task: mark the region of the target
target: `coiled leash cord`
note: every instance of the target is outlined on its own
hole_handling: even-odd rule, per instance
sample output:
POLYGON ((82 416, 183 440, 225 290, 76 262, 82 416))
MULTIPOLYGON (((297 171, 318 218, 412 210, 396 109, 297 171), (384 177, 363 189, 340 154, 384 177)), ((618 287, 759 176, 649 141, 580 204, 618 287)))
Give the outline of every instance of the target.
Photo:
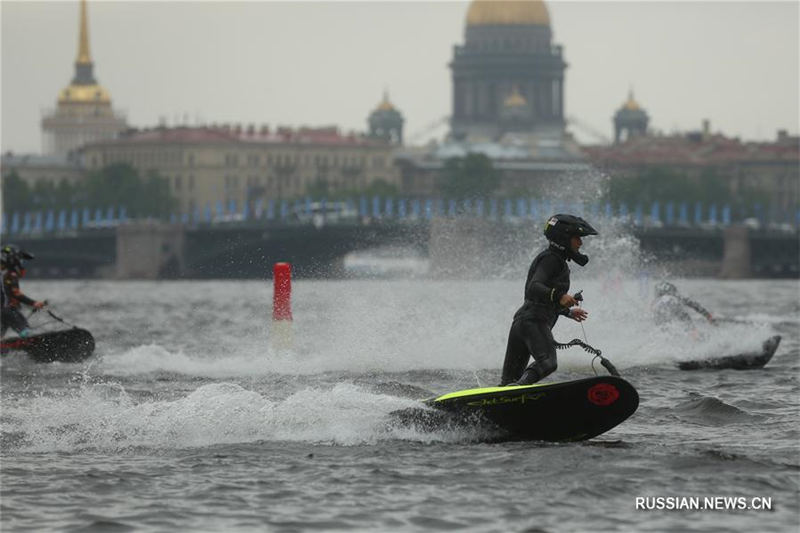
POLYGON ((577 338, 565 343, 554 342, 557 349, 566 349, 573 346, 578 346, 594 356, 591 363, 592 369, 597 376, 597 372, 594 366, 594 361, 599 358, 600 360, 600 364, 613 376, 620 377, 619 373, 612 363, 606 358, 602 356, 601 350, 597 349, 577 338))

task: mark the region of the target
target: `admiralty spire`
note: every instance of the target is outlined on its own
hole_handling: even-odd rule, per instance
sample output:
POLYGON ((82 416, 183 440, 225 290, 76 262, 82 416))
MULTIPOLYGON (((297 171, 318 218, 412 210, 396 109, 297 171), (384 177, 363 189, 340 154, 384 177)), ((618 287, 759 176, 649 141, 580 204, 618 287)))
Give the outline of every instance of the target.
POLYGON ((55 110, 45 114, 42 120, 44 143, 44 154, 66 156, 87 143, 115 138, 127 128, 125 118, 112 109, 110 93, 95 80, 89 42, 88 8, 86 0, 81 0, 80 5, 78 51, 75 63, 75 74, 70 84, 59 92, 55 110))

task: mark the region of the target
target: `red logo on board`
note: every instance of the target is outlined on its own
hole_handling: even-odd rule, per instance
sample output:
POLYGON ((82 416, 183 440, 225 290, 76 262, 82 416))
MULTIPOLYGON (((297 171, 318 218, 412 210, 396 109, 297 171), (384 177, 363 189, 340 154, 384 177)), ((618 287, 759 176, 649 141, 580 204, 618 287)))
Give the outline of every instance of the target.
POLYGON ((588 400, 592 403, 599 406, 607 406, 615 402, 619 398, 620 394, 617 388, 613 385, 606 383, 598 383, 590 388, 588 391, 588 400))

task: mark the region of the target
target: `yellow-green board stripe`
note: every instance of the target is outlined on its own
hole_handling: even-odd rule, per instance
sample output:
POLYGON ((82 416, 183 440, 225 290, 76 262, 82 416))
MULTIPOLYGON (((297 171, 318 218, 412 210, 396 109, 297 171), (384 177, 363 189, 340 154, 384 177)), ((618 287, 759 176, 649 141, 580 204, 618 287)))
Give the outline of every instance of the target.
POLYGON ((539 387, 556 385, 558 383, 539 383, 541 384, 525 385, 504 386, 469 389, 453 392, 435 398, 434 401, 442 401, 450 399, 473 395, 483 394, 495 392, 507 392, 526 389, 534 389, 539 387))

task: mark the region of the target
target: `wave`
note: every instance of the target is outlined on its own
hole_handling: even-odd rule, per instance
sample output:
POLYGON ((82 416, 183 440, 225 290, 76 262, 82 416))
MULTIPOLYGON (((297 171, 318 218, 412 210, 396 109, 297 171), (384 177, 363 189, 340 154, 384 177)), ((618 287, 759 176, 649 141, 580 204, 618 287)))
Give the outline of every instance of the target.
POLYGON ((382 440, 445 441, 460 441, 473 438, 467 430, 427 432, 394 423, 390 412, 420 406, 417 400, 372 392, 351 383, 340 383, 328 388, 311 387, 297 390, 280 399, 271 399, 268 394, 250 390, 233 383, 218 383, 203 385, 183 396, 173 399, 148 398, 138 401, 119 383, 83 384, 79 390, 52 396, 45 395, 5 404, 1 441, 16 450, 34 452, 88 449, 119 451, 147 448, 164 449, 203 447, 219 444, 248 443, 263 441, 296 441, 342 445, 372 444, 382 440))
POLYGON ((701 425, 720 426, 734 424, 741 424, 761 420, 761 416, 748 413, 715 397, 700 396, 679 404, 675 408, 675 414, 681 420, 701 425))

